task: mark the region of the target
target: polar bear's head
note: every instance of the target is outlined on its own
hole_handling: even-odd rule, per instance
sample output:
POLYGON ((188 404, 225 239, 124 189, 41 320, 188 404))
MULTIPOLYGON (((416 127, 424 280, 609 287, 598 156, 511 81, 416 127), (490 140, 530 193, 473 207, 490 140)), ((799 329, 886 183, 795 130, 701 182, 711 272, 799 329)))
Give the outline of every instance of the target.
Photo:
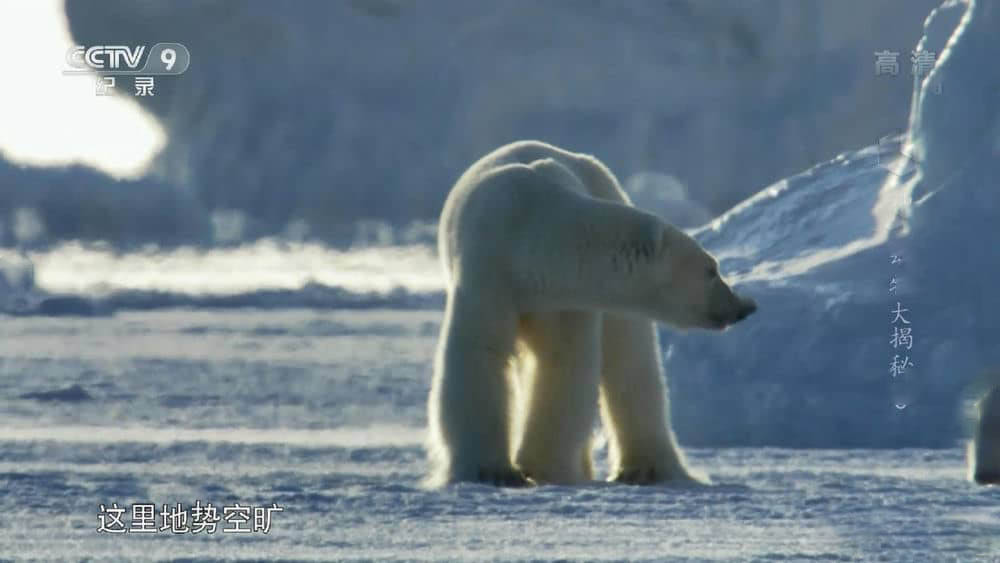
POLYGON ((646 306, 657 320, 679 328, 700 328, 722 330, 746 318, 756 310, 757 306, 754 300, 736 294, 720 275, 717 260, 706 251, 691 237, 682 231, 661 222, 662 233, 654 255, 654 286, 646 306))

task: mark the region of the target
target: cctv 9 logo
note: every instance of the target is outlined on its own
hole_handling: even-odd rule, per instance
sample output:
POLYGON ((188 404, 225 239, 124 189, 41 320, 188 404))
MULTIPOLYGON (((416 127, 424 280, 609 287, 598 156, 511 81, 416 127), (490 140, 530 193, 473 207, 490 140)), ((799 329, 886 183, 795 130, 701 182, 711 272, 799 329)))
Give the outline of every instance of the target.
POLYGON ((139 68, 146 50, 146 46, 140 45, 133 47, 119 45, 75 46, 68 50, 65 60, 69 69, 63 72, 67 74, 98 72, 108 75, 126 75, 131 74, 154 75, 179 75, 186 71, 190 63, 190 54, 187 48, 179 43, 157 43, 149 49, 143 67, 139 68))

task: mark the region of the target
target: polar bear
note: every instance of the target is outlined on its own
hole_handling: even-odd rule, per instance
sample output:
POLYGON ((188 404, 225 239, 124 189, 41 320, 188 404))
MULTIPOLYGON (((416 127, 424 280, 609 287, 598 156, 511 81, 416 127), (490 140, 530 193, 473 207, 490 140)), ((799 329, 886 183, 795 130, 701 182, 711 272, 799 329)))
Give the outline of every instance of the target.
POLYGON ((1000 385, 996 385, 978 403, 979 418, 970 451, 970 467, 973 480, 980 484, 1000 485, 1000 385))
POLYGON ((597 159, 536 141, 521 141, 501 147, 477 161, 458 179, 445 202, 439 223, 438 248, 447 283, 447 298, 428 403, 429 431, 428 456, 432 465, 429 485, 468 480, 513 487, 540 483, 577 484, 593 479, 590 438, 599 412, 609 439, 610 480, 639 484, 699 480, 689 471, 672 431, 654 319, 679 328, 722 329, 747 317, 757 308, 753 300, 736 295, 719 275, 717 261, 690 237, 655 216, 634 208, 612 173, 597 159))

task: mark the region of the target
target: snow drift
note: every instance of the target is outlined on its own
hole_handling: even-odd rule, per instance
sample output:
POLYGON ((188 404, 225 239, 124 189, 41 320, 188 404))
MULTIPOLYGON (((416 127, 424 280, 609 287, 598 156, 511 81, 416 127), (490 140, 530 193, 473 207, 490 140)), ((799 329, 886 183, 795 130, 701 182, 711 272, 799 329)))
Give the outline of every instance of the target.
POLYGON ((722 268, 761 304, 758 317, 724 335, 664 334, 676 400, 674 414, 679 439, 690 444, 882 447, 951 446, 961 434, 964 390, 983 371, 998 364, 996 312, 1000 303, 993 281, 996 271, 997 174, 1000 128, 1000 37, 995 33, 1000 15, 994 0, 947 2, 928 17, 920 48, 940 50, 935 68, 922 80, 915 81, 909 131, 903 136, 819 166, 767 188, 695 233, 700 242, 722 258, 722 268), (913 341, 893 344, 897 308, 902 308, 913 341), (905 371, 891 371, 894 363, 905 362, 905 371))

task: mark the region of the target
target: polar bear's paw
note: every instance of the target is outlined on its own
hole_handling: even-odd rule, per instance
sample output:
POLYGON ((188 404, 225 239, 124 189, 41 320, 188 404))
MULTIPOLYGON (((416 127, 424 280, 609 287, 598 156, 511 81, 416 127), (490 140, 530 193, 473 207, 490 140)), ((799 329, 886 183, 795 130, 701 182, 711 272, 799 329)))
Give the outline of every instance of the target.
POLYGON ((499 487, 525 487, 534 486, 534 484, 529 478, 516 468, 509 466, 503 467, 480 467, 477 472, 476 477, 476 481, 484 484, 490 484, 499 487))
POLYGON ((980 471, 975 474, 974 480, 977 484, 984 485, 1000 485, 1000 472, 992 472, 980 471))
POLYGON ((610 479, 613 482, 637 485, 645 485, 657 483, 665 480, 665 476, 660 475, 656 468, 652 467, 623 469, 610 479))
POLYGON ((648 464, 646 465, 630 465, 621 468, 610 477, 608 481, 633 485, 682 484, 697 485, 706 485, 711 482, 706 477, 692 474, 682 466, 676 465, 666 465, 648 464))

